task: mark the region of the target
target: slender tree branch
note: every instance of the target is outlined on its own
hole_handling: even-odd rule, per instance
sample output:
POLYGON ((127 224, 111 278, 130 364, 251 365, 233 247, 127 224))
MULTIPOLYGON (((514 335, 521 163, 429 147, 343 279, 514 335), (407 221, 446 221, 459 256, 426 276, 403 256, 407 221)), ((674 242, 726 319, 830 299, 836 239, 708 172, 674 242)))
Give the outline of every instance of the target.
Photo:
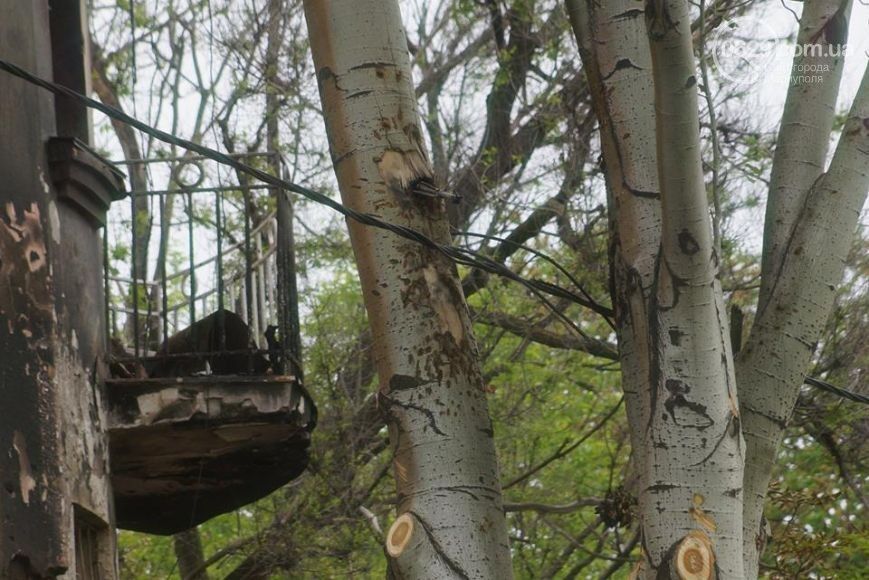
POLYGON ((549 513, 562 514, 571 513, 583 508, 597 506, 601 500, 600 498, 589 498, 577 500, 566 504, 548 504, 536 502, 521 502, 519 503, 505 502, 504 507, 504 512, 515 512, 532 511, 540 513, 549 513))
POLYGON ((586 433, 575 442, 564 441, 554 453, 547 458, 502 486, 504 490, 508 489, 526 480, 553 462, 558 460, 566 456, 583 444, 586 440, 603 427, 616 413, 620 407, 624 399, 622 397, 617 404, 598 422, 586 433))
POLYGON ((618 360, 618 351, 616 346, 601 340, 585 336, 562 334, 548 331, 522 319, 505 313, 472 309, 472 316, 475 322, 500 327, 516 335, 538 343, 556 348, 580 351, 611 360, 618 360))

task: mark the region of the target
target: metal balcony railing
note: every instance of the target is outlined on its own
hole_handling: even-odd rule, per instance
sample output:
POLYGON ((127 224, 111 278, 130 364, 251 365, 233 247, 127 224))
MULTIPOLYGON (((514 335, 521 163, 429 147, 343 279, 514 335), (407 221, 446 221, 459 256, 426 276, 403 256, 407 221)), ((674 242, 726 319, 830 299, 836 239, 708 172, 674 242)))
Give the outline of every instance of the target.
MULTIPOLYGON (((184 373, 234 370, 240 374, 261 373, 265 359, 272 374, 290 374, 301 380, 301 354, 291 202, 286 193, 270 186, 252 184, 199 156, 123 160, 115 163, 131 169, 145 163, 152 182, 160 179, 170 184, 167 188, 130 192, 129 208, 113 207, 104 239, 106 316, 116 358, 134 362, 147 376, 155 371, 184 373), (234 369, 223 363, 247 358, 247 364, 234 369), (199 361, 203 364, 168 365, 171 360, 199 361)), ((282 177, 286 169, 279 154, 268 152, 235 155, 246 163, 264 165, 272 173, 282 177)))

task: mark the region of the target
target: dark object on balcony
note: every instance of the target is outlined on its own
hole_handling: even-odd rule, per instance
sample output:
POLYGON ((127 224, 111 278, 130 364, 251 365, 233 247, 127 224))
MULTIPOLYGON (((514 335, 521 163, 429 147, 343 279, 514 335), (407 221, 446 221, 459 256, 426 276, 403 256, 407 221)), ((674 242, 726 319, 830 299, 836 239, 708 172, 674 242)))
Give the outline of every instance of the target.
POLYGON ((238 314, 224 309, 213 313, 198 321, 164 341, 156 356, 144 362, 148 377, 181 377, 209 371, 219 375, 234 374, 254 374, 261 375, 272 374, 274 370, 265 355, 258 350, 249 327, 238 314))
MULTIPOLYGON (((113 217, 105 231, 105 308, 111 347, 106 384, 110 466, 117 527, 158 534, 173 534, 261 498, 299 476, 307 466, 311 434, 316 424, 316 407, 303 387, 301 342, 292 236, 292 210, 287 193, 262 184, 240 183, 196 156, 127 160, 131 174, 147 165, 151 171, 171 176, 169 190, 145 190, 146 182, 133 189, 127 207, 113 217), (153 241, 160 248, 156 262, 148 250, 153 241), (184 175, 191 167, 198 171, 191 179, 184 175), (111 240, 124 251, 111 252, 111 240)), ((284 171, 279 153, 256 153, 238 157, 248 162, 260 158, 278 176, 284 171)))

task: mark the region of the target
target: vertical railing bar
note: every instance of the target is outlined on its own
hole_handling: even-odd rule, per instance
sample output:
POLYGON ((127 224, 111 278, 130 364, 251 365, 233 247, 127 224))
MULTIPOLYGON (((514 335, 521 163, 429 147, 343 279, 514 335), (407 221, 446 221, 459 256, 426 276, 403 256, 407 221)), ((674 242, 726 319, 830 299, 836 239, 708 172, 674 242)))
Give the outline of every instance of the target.
POLYGON ((255 343, 259 334, 259 317, 260 317, 258 305, 258 297, 259 293, 257 277, 253 271, 251 277, 252 288, 251 292, 252 296, 252 307, 249 326, 250 335, 255 343))
MULTIPOLYGON (((269 306, 268 315, 268 322, 277 321, 276 296, 276 252, 273 251, 267 261, 267 265, 265 270, 266 276, 266 287, 268 295, 267 297, 269 306)), ((269 232, 269 251, 274 250, 277 238, 277 219, 272 219, 270 223, 269 232)))
POLYGON ((215 192, 215 213, 217 245, 217 297, 218 319, 219 343, 219 351, 226 351, 226 336, 224 302, 224 275, 223 252, 223 225, 222 196, 220 192, 215 192))
POLYGON ((152 288, 144 278, 143 281, 143 289, 147 300, 146 310, 145 327, 143 331, 143 354, 147 355, 152 343, 151 329, 153 324, 153 302, 150 295, 152 288))
POLYGON ((257 261, 259 265, 257 268, 257 275, 258 279, 257 286, 258 293, 257 297, 258 301, 258 320, 259 322, 256 337, 256 341, 261 348, 262 337, 268 323, 268 313, 266 307, 266 287, 265 264, 262 239, 265 231, 265 228, 256 236, 257 244, 257 261))
MULTIPOLYGON (((248 317, 247 322, 248 326, 253 326, 254 322, 253 314, 252 262, 251 264, 251 227, 250 212, 252 199, 250 190, 246 187, 247 183, 242 183, 242 189, 244 204, 244 234, 245 238, 244 242, 245 248, 245 297, 246 309, 248 317)), ((253 373, 253 356, 248 356, 248 372, 253 373)))
POLYGON ((138 217, 136 207, 136 192, 131 192, 130 198, 131 202, 131 218, 132 222, 131 227, 132 234, 131 251, 132 262, 131 267, 133 310, 134 357, 139 357, 140 353, 139 346, 139 329, 138 272, 136 272, 137 257, 138 217))
POLYGON ((156 318, 156 322, 152 324, 156 335, 156 340, 153 341, 154 348, 153 349, 155 353, 159 352, 164 342, 164 331, 162 307, 162 288, 159 284, 155 283, 149 288, 154 292, 154 296, 152 300, 153 304, 156 305, 157 310, 154 315, 156 318))
POLYGON ((197 289, 195 268, 194 241, 194 228, 193 199, 192 193, 188 192, 186 195, 187 200, 188 222, 188 245, 189 267, 189 286, 190 290, 189 303, 189 312, 191 335, 193 345, 197 344, 197 329, 195 325, 196 319, 196 305, 195 307, 197 289))
MULTIPOLYGON (((169 323, 168 300, 168 284, 166 264, 166 260, 168 257, 164 252, 163 257, 163 263, 158 265, 160 272, 161 298, 161 307, 162 311, 161 320, 163 331, 163 341, 162 343, 164 354, 168 354, 169 323)), ((164 195, 160 193, 159 198, 160 215, 161 237, 164 231, 166 236, 169 236, 170 232, 168 227, 163 222, 166 217, 166 199, 164 195)))

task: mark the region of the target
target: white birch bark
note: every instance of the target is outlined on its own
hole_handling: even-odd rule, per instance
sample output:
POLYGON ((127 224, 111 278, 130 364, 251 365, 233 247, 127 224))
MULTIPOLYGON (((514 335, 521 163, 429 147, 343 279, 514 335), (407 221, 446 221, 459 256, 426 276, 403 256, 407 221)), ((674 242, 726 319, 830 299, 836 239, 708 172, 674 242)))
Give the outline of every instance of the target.
POLYGON ((599 121, 610 201, 612 285, 619 326, 620 358, 635 460, 639 460, 640 511, 645 561, 639 574, 644 577, 701 574, 717 570, 721 577, 742 577, 741 502, 742 461, 733 367, 700 161, 699 124, 688 6, 677 2, 678 18, 669 21, 670 5, 655 3, 653 24, 663 24, 663 35, 652 40, 659 56, 654 74, 644 11, 634 2, 599 3, 567 0, 567 6, 582 55, 599 121), (656 123, 655 96, 661 114, 656 123), (650 92, 653 85, 660 89, 656 96, 650 92))
POLYGON ((737 368, 746 450, 747 465, 744 484, 745 502, 744 510, 746 571, 750 575, 757 575, 758 548, 764 546, 761 530, 764 500, 778 449, 787 423, 795 405, 803 377, 833 304, 836 286, 843 275, 845 259, 869 188, 869 70, 867 68, 828 170, 813 183, 796 217, 792 233, 787 238, 773 280, 763 280, 770 288, 766 304, 759 309, 746 345, 740 353, 737 368))
MULTIPOLYGON (((655 66, 658 130, 647 126, 654 113, 636 83, 618 82, 627 77, 647 86, 650 82, 632 20, 644 11, 629 2, 602 3, 566 0, 601 126, 601 139, 610 199, 614 304, 618 315, 620 352, 633 445, 646 460, 641 475, 641 510, 645 557, 640 576, 718 577, 757 577, 762 507, 776 453, 814 347, 828 315, 847 249, 869 186, 869 126, 865 77, 829 171, 822 176, 841 70, 836 50, 796 58, 795 65, 825 66, 822 84, 800 83, 790 89, 774 165, 764 250, 763 281, 758 316, 738 366, 741 407, 737 407, 733 364, 709 224, 699 153, 695 73, 685 2, 647 1, 655 66), (653 196, 631 196, 631 171, 648 167, 658 157, 663 203, 663 243, 656 268, 661 224, 660 210, 653 196), (657 134, 659 153, 650 152, 643 138, 657 134), (745 428, 747 465, 743 473, 740 427, 745 428)), ((805 9, 799 42, 827 44, 843 41, 850 1, 811 0, 805 9)), ((657 190, 657 181, 649 181, 648 192, 657 190)))
POLYGON ((645 7, 654 70, 658 172, 661 186, 662 236, 649 328, 652 355, 646 479, 640 498, 646 577, 695 577, 742 578, 742 494, 743 458, 738 405, 727 321, 718 274, 718 259, 712 234, 701 157, 696 68, 692 45, 689 6, 685 0, 650 0, 645 7))
MULTIPOLYGON (((643 11, 634 0, 624 0, 602 3, 591 0, 567 0, 566 5, 588 80, 593 104, 599 123, 608 194, 610 245, 611 291, 616 317, 622 380, 629 424, 644 426, 648 423, 648 401, 651 356, 648 327, 651 292, 660 240, 661 215, 656 156, 653 83, 651 60, 643 11)), ((644 430, 631 428, 632 462, 630 487, 633 493, 638 493, 646 445, 644 430)))
MULTIPOLYGON (((373 335, 374 355, 380 381, 379 404, 389 426, 400 517, 386 538, 391 574, 399 578, 512 578, 510 555, 491 425, 471 326, 454 265, 444 257, 403 238, 350 221, 349 227, 373 335)), ((304 6, 334 167, 344 203, 358 211, 375 214, 388 222, 410 227, 446 244, 450 239, 443 200, 413 194, 415 182, 433 179, 422 141, 404 30, 396 0, 306 0, 304 6)))
POLYGON ((835 39, 840 24, 833 20, 850 13, 851 0, 806 0, 801 17, 796 52, 792 68, 792 81, 789 86, 774 155, 766 212, 762 261, 762 284, 758 307, 763 308, 768 298, 771 287, 770 280, 774 279, 787 251, 787 244, 811 186, 824 170, 835 113, 835 109, 844 61, 844 45, 847 39, 847 24, 842 30, 843 37, 836 40, 838 47, 828 42, 828 36, 835 39), (810 81, 799 81, 801 76, 812 77, 810 81))

